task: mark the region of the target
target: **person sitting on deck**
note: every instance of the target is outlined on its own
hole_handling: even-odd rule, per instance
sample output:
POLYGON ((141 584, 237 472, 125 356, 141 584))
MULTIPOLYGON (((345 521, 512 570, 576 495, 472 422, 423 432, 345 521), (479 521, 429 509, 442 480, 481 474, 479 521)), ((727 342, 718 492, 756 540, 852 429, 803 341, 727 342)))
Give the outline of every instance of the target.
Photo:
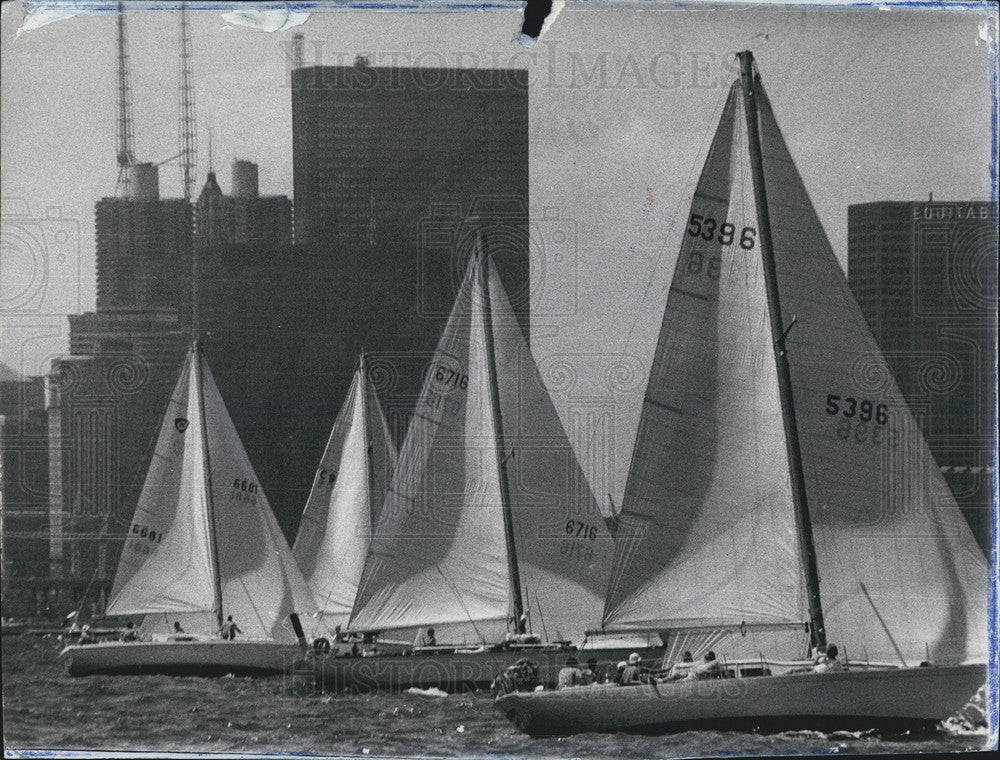
POLYGON ((581 684, 586 685, 591 685, 599 682, 597 671, 598 662, 596 657, 592 657, 588 659, 586 668, 581 669, 581 684))
POLYGON ((138 640, 138 636, 133 623, 128 621, 125 628, 120 635, 120 640, 123 642, 134 642, 138 640))
POLYGON ((721 677, 721 672, 720 665, 713 650, 708 650, 703 657, 702 661, 693 667, 687 676, 687 680, 701 680, 717 678, 721 677))
POLYGON ((182 634, 185 632, 178 621, 174 621, 173 626, 173 634, 182 634))
POLYGON ((616 666, 616 672, 613 678, 613 683, 618 685, 622 685, 623 674, 627 666, 627 661, 619 661, 616 666))
POLYGON ((693 658, 692 654, 689 650, 685 650, 682 656, 682 660, 673 664, 667 674, 658 680, 669 681, 679 680, 687 676, 693 666, 693 658))
POLYGON ((838 658, 839 651, 836 645, 831 644, 827 647, 824 655, 814 664, 813 671, 819 673, 840 671, 843 670, 843 664, 838 658))
POLYGON ((341 643, 345 641, 344 633, 343 635, 341 625, 336 625, 334 631, 334 643, 341 643))
POLYGON ((221 635, 224 640, 236 640, 236 633, 243 633, 242 631, 233 620, 232 616, 230 614, 221 627, 221 635))
POLYGON ((620 685, 624 686, 645 683, 648 679, 648 672, 643 670, 641 666, 641 657, 637 652, 633 652, 629 656, 627 665, 622 672, 620 685))
POLYGON ((579 667, 578 660, 574 657, 567 658, 566 665, 558 672, 557 686, 557 690, 585 684, 583 678, 583 673, 579 667))
POLYGON ((418 634, 414 642, 414 647, 431 647, 436 646, 435 628, 427 628, 426 631, 421 630, 418 634))
POLYGON ((84 624, 81 630, 78 642, 81 646, 95 642, 95 638, 91 630, 91 626, 88 624, 84 624))

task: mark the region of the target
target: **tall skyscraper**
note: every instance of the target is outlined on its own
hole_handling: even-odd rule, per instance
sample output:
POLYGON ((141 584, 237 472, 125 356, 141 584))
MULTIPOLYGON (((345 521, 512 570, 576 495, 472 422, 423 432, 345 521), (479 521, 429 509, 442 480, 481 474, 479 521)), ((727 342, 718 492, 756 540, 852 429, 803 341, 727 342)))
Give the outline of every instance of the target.
POLYGON ((147 164, 133 167, 132 190, 130 197, 103 198, 96 203, 97 310, 176 307, 180 301, 186 303, 190 287, 189 270, 194 219, 191 204, 183 199, 159 199, 157 167, 147 164))
POLYGON ((48 549, 46 535, 48 524, 48 459, 43 378, 35 377, 24 379, 4 365, 0 365, 0 484, 2 558, 2 595, 4 616, 30 616, 42 614, 50 602, 48 575, 48 549))
POLYGON ((292 71, 293 148, 296 240, 328 259, 337 272, 320 310, 311 316, 324 343, 315 346, 329 381, 332 410, 348 388, 351 372, 361 348, 372 352, 371 369, 380 373, 379 389, 395 434, 400 437, 479 232, 504 281, 525 335, 529 335, 528 92, 527 71, 502 69, 432 69, 372 66, 361 56, 353 66, 303 67, 292 71))
POLYGON ((988 551, 992 472, 993 424, 995 417, 997 322, 997 205, 989 202, 873 202, 848 207, 848 273, 850 286, 949 484, 983 549, 988 551))

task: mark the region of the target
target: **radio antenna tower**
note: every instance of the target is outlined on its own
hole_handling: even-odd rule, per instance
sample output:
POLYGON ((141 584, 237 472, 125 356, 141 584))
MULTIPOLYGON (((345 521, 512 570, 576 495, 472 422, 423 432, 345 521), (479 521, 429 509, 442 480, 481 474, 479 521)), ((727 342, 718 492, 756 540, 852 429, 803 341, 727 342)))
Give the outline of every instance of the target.
POLYGON ((117 3, 118 82, 118 115, 116 137, 117 162, 119 169, 115 195, 126 197, 130 195, 131 168, 135 163, 133 151, 133 131, 127 37, 124 6, 124 2, 117 3))
POLYGON ((182 2, 180 6, 180 68, 178 133, 180 150, 179 159, 183 174, 184 196, 185 200, 191 200, 195 184, 196 150, 196 125, 191 54, 191 44, 186 3, 182 2))

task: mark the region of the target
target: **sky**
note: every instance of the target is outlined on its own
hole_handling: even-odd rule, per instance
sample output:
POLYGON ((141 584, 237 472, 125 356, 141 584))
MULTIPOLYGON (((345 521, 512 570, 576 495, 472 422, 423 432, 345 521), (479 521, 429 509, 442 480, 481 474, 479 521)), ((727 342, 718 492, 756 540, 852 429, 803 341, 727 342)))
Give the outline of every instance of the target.
MULTIPOLYGON (((604 450, 583 463, 596 493, 621 495, 644 382, 663 308, 689 198, 734 71, 733 52, 752 49, 787 142, 836 253, 845 266, 848 204, 885 200, 965 200, 991 197, 991 63, 996 66, 996 15, 988 16, 985 5, 961 10, 738 5, 569 2, 532 50, 513 42, 520 22, 520 4, 500 2, 486 10, 441 12, 363 12, 325 7, 290 17, 286 30, 266 32, 235 22, 233 6, 190 4, 199 154, 198 187, 207 173, 209 131, 221 186, 229 191, 229 165, 237 157, 258 162, 262 193, 292 195, 290 45, 294 33, 305 34, 305 63, 346 64, 362 53, 375 65, 516 67, 528 69, 530 85, 530 207, 533 241, 532 348, 568 429, 590 429, 589 415, 612 409, 604 450)), ((1 360, 28 375, 40 374, 68 345, 67 313, 93 310, 95 302, 94 202, 115 192, 116 14, 95 11, 22 31, 23 6, 7 2, 0 27, 0 138, 2 142, 1 360)), ((178 13, 129 2, 128 23, 136 156, 143 161, 162 162, 177 154, 178 13)), ((161 197, 181 194, 180 170, 168 164, 161 167, 161 197)))

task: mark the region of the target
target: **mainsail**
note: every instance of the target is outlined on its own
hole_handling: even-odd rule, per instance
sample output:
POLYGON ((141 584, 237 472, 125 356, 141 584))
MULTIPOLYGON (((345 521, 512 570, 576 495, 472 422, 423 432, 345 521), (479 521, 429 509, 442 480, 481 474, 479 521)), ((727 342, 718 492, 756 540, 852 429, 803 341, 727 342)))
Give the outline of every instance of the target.
POLYGON ((374 527, 383 503, 390 476, 396 465, 397 455, 376 394, 367 379, 363 356, 354 376, 345 401, 335 421, 325 450, 317 470, 293 549, 293 553, 314 594, 319 611, 337 624, 345 624, 350 615, 374 527))
POLYGON ((518 574, 523 605, 536 630, 552 636, 582 633, 588 620, 596 620, 612 554, 612 540, 591 495, 517 323, 500 280, 492 265, 475 256, 470 265, 428 371, 371 546, 350 622, 353 629, 377 629, 508 620, 514 613, 514 573, 518 574), (513 545, 508 544, 505 512, 509 516, 513 545), (491 386, 491 361, 496 373, 496 387, 491 386))
POLYGON ((165 620, 181 619, 187 632, 213 633, 221 616, 231 616, 246 636, 293 642, 294 636, 287 623, 290 612, 314 613, 315 604, 275 519, 204 359, 191 347, 173 393, 116 574, 108 614, 160 616, 165 620))
MULTIPOLYGON (((808 619, 762 266, 740 82, 731 91, 694 196, 650 374, 617 533, 618 547, 604 621, 611 626, 685 626, 791 622, 808 619)), ((928 656, 940 663, 985 657, 987 566, 855 302, 786 147, 758 78, 755 85, 778 288, 785 317, 793 396, 828 635, 846 648, 849 657, 914 664, 928 656)))
POLYGON ((779 287, 785 312, 798 318, 789 338, 789 358, 827 630, 847 643, 849 655, 916 664, 929 656, 938 665, 986 658, 988 566, 853 296, 793 162, 758 76, 756 83, 764 172, 768 190, 779 287))

